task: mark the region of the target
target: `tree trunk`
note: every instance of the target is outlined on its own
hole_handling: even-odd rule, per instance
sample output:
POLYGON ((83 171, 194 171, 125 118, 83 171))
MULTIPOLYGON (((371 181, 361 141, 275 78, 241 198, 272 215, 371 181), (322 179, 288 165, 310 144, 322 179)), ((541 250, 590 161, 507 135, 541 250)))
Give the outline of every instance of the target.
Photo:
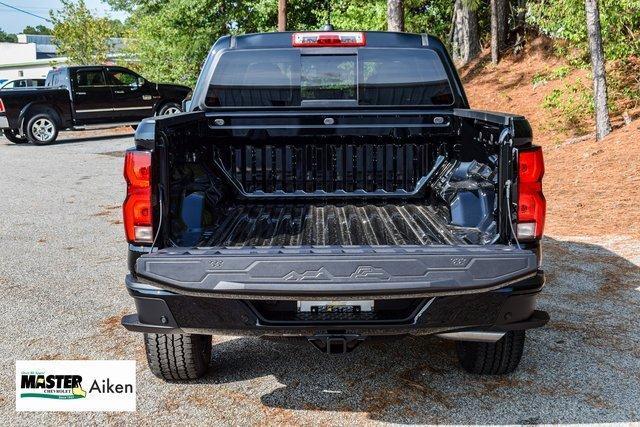
POLYGON ((278 0, 278 31, 282 32, 287 30, 286 29, 286 11, 287 7, 286 0, 278 0))
POLYGON ((518 0, 517 3, 516 23, 516 27, 519 28, 524 27, 526 22, 526 0, 518 0))
POLYGON ((478 56, 481 50, 479 36, 478 22, 476 14, 468 5, 466 0, 455 0, 452 21, 452 34, 451 39, 453 60, 460 66, 465 65, 473 59, 478 56))
POLYGON ((586 8, 586 20, 589 40, 593 77, 594 102, 595 106, 596 134, 596 139, 601 140, 611 132, 611 126, 607 104, 607 89, 605 63, 602 38, 599 12, 597 0, 585 0, 586 8))
POLYGON ((404 21, 403 0, 387 0, 387 9, 388 27, 388 31, 403 32, 404 30, 404 21))
POLYGON ((499 63, 501 50, 505 47, 507 27, 507 4, 506 0, 491 0, 491 50, 492 62, 495 64, 499 63))

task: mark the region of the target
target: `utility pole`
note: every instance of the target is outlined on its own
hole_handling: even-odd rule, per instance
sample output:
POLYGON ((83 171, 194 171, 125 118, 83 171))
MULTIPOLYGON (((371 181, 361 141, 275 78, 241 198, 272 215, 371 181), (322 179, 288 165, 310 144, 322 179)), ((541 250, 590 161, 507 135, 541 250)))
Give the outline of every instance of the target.
POLYGON ((282 32, 286 31, 286 14, 287 4, 286 0, 278 0, 278 31, 282 32))

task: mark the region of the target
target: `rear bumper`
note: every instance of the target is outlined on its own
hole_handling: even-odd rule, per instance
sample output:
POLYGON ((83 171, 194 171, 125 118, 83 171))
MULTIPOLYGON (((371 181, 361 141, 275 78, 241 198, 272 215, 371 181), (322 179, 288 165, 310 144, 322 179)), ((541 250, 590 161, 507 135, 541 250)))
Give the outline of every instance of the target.
POLYGON ((10 128, 9 125, 8 120, 6 116, 0 116, 0 129, 6 129, 10 128))
POLYGON ((497 290, 444 296, 414 297, 415 307, 408 315, 398 318, 376 319, 338 319, 326 320, 284 319, 271 317, 261 310, 260 302, 277 301, 263 295, 262 299, 200 296, 170 292, 136 280, 130 274, 126 279, 127 289, 136 302, 137 313, 122 317, 122 325, 129 330, 138 332, 172 334, 191 333, 215 335, 266 336, 311 336, 328 331, 343 331, 360 336, 389 335, 425 335, 472 330, 476 331, 499 332, 540 327, 548 322, 548 314, 535 310, 536 298, 544 284, 544 272, 538 271, 532 276, 512 283, 497 290))

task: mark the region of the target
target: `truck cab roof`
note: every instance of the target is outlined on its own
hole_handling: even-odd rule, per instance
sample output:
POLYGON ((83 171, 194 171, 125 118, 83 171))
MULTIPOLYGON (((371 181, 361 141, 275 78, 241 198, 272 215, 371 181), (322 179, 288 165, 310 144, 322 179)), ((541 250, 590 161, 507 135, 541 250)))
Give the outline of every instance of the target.
POLYGON ((285 48, 292 47, 292 35, 300 33, 316 33, 329 34, 360 33, 365 35, 366 44, 365 47, 387 47, 400 48, 423 47, 440 48, 444 50, 444 46, 440 40, 427 34, 375 31, 336 31, 332 32, 316 31, 289 31, 285 32, 255 33, 233 36, 225 36, 220 38, 214 46, 228 42, 232 44, 234 48, 244 49, 285 48))
POLYGON ((359 32, 348 31, 318 32, 317 31, 260 33, 222 37, 213 45, 201 71, 192 99, 190 110, 269 109, 267 110, 342 108, 404 109, 409 108, 468 108, 469 104, 451 58, 441 41, 431 35, 375 31, 359 32), (303 45, 294 41, 312 38, 319 35, 334 42, 303 45), (339 43, 343 37, 348 43, 339 43))

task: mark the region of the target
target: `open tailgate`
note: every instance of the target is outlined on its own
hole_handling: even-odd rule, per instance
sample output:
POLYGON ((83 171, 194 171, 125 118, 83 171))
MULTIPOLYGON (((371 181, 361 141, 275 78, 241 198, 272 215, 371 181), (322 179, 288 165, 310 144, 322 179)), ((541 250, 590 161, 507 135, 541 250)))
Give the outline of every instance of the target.
POLYGON ((503 245, 479 246, 444 246, 365 246, 283 247, 259 247, 174 248, 161 250, 141 257, 137 260, 136 269, 139 280, 176 293, 216 297, 269 298, 303 298, 342 296, 366 298, 370 296, 391 295, 410 297, 475 293, 504 287, 515 281, 535 275, 537 270, 537 260, 534 252, 503 245))

